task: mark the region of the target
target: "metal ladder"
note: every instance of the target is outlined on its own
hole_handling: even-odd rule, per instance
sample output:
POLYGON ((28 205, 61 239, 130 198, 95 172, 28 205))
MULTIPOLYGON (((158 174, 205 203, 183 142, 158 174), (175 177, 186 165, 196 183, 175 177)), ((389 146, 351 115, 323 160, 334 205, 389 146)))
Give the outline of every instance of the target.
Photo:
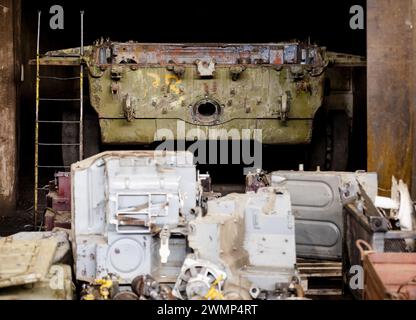
MULTIPOLYGON (((45 165, 39 164, 39 147, 45 149, 48 147, 61 147, 61 152, 65 146, 74 146, 78 147, 78 161, 82 160, 84 155, 83 137, 84 97, 83 88, 84 82, 84 72, 83 57, 84 53, 83 38, 83 20, 84 12, 80 11, 81 21, 81 37, 79 55, 70 57, 77 58, 79 63, 71 65, 71 67, 79 67, 79 75, 71 77, 64 77, 44 76, 40 74, 40 31, 41 11, 38 11, 38 25, 37 36, 36 59, 36 93, 35 116, 35 144, 34 167, 34 226, 37 227, 39 210, 39 192, 45 189, 39 187, 39 169, 59 169, 67 171, 71 167, 62 165, 45 165), (39 141, 39 137, 40 125, 47 125, 50 124, 68 124, 79 125, 79 132, 78 141, 74 143, 48 143, 39 141), (66 102, 79 102, 79 119, 74 121, 70 120, 43 120, 39 119, 39 112, 42 101, 47 102, 65 103, 66 102), (46 98, 40 96, 40 83, 42 79, 45 80, 64 81, 79 80, 79 98, 46 98)), ((68 65, 53 65, 59 67, 67 66, 68 65)))

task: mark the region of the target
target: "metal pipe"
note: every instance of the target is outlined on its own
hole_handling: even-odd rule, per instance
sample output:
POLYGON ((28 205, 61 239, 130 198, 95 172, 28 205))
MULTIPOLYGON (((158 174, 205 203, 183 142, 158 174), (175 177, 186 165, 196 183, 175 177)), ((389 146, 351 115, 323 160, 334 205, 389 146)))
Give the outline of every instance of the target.
POLYGON ((81 21, 81 33, 80 37, 81 41, 80 48, 80 54, 82 58, 84 54, 84 29, 83 31, 84 27, 84 11, 80 11, 81 21))
POLYGON ((83 72, 84 65, 83 67, 84 44, 84 38, 83 34, 84 32, 83 28, 84 20, 84 11, 80 11, 81 29, 81 34, 80 55, 80 116, 79 123, 80 121, 79 130, 79 160, 82 160, 84 155, 83 144, 83 112, 84 114, 83 105, 83 72))
POLYGON ((41 15, 41 11, 38 11, 38 17, 37 36, 36 59, 36 92, 35 115, 35 148, 34 171, 34 225, 36 229, 37 224, 38 204, 38 155, 39 147, 38 149, 39 135, 39 106, 40 98, 39 100, 40 78, 40 31, 41 15))

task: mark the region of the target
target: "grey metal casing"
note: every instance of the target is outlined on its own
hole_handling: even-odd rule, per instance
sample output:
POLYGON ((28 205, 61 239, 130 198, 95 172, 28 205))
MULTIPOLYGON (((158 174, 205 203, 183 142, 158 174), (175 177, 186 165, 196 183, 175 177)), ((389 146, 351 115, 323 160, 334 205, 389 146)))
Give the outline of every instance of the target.
POLYGON ((277 283, 289 283, 294 275, 296 262, 295 235, 295 226, 290 203, 290 195, 285 189, 280 188, 261 188, 258 193, 233 194, 208 202, 208 214, 204 217, 200 217, 190 223, 190 231, 188 237, 189 245, 194 251, 197 258, 207 260, 223 268, 227 274, 227 285, 234 284, 241 287, 253 285, 263 290, 274 290, 277 283))
MULTIPOLYGON (((164 274, 155 258, 154 250, 158 247, 160 239, 152 235, 152 228, 160 228, 166 225, 173 228, 177 227, 180 222, 180 214, 187 217, 195 207, 197 198, 196 168, 193 164, 192 154, 184 152, 168 152, 164 153, 149 151, 118 151, 102 153, 72 165, 72 234, 76 276, 77 280, 90 281, 111 273, 120 277, 120 283, 130 283, 135 276, 150 273, 156 268, 159 274, 164 274), (132 220, 134 223, 125 227, 132 220)), ((177 259, 176 255, 183 256, 185 251, 183 246, 183 253, 172 249, 172 258, 177 259)))
POLYGON ((296 251, 298 257, 325 259, 342 259, 343 219, 343 206, 347 201, 352 201, 359 190, 357 180, 361 183, 371 198, 375 199, 377 192, 377 174, 371 173, 326 172, 284 171, 272 172, 272 186, 282 185, 290 192, 292 204, 292 208, 296 221, 296 251))

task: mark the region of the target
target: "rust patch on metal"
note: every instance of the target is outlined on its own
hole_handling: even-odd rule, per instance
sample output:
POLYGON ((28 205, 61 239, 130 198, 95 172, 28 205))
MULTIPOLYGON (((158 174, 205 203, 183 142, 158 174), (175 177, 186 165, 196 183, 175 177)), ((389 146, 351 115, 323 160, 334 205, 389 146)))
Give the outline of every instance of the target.
POLYGON ((364 257, 365 282, 364 299, 369 300, 416 300, 416 254, 412 253, 371 253, 364 257))
POLYGON ((413 1, 405 0, 392 2, 388 0, 368 0, 368 7, 368 93, 368 110, 367 115, 368 137, 368 171, 376 171, 379 175, 379 182, 382 193, 388 196, 391 185, 391 179, 393 175, 411 185, 414 145, 413 129, 414 123, 414 73, 415 61, 413 48, 414 38, 414 30, 408 25, 414 23, 412 12, 413 1))
POLYGON ((15 205, 16 171, 16 98, 15 73, 14 34, 13 16, 15 3, 11 0, 6 0, 1 3, 11 9, 1 15, 0 23, 0 41, 2 44, 0 47, 0 118, 2 122, 0 126, 0 199, 0 215, 4 215, 9 213, 14 209, 15 205))

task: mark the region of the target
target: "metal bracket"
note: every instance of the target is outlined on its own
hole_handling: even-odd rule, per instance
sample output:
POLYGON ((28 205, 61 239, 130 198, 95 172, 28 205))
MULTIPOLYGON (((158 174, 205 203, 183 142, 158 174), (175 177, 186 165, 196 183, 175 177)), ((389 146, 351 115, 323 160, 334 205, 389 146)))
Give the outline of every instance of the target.
POLYGON ((180 79, 182 78, 185 72, 185 68, 182 66, 174 66, 170 65, 172 66, 167 66, 166 69, 171 72, 172 72, 180 79))
POLYGON ((287 120, 290 109, 290 93, 288 92, 289 93, 285 93, 281 96, 281 100, 279 105, 278 106, 278 117, 284 124, 287 120))
POLYGON ((135 117, 135 98, 127 94, 125 99, 124 101, 123 108, 124 114, 128 122, 131 122, 135 117))
POLYGON ((163 264, 167 263, 169 255, 170 255, 169 244, 170 232, 169 227, 165 225, 162 229, 159 236, 160 236, 160 247, 159 252, 161 259, 161 263, 163 264))
POLYGON ((233 66, 229 68, 231 69, 230 70, 231 76, 233 81, 237 81, 243 71, 245 71, 246 67, 244 66, 233 66))
POLYGON ((121 80, 123 73, 123 67, 119 66, 112 66, 111 69, 111 79, 117 81, 121 80))
POLYGON ((198 60, 194 61, 197 66, 197 72, 200 77, 210 77, 214 76, 215 72, 215 60, 211 60, 210 62, 202 61, 198 59, 198 60))

